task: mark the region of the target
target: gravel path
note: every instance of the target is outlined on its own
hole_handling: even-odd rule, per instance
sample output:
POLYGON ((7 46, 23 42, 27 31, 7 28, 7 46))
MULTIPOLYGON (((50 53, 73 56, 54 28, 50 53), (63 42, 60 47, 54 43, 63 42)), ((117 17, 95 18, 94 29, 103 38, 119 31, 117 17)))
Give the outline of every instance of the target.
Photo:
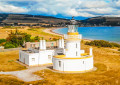
POLYGON ((26 70, 17 71, 5 72, 0 72, 0 74, 11 75, 15 76, 24 81, 27 82, 40 80, 44 79, 42 78, 41 77, 34 74, 33 73, 44 69, 48 69, 47 66, 40 66, 42 67, 38 66, 40 67, 31 67, 26 70))

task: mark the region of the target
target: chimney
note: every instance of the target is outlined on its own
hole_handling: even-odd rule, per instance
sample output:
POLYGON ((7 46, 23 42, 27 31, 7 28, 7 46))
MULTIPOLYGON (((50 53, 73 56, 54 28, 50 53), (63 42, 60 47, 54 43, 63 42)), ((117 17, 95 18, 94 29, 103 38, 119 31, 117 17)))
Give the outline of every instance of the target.
POLYGON ((40 50, 44 49, 43 48, 43 43, 41 39, 39 45, 40 46, 39 49, 40 50))
POLYGON ((90 47, 90 51, 89 55, 92 56, 93 56, 93 49, 94 48, 90 47))
POLYGON ((47 41, 43 40, 43 49, 46 50, 46 42, 47 41))

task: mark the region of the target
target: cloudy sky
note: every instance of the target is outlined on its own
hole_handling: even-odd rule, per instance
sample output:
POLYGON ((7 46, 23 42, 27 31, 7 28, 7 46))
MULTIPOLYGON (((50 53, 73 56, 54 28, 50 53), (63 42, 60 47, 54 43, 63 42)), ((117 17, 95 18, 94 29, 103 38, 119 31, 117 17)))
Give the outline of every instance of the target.
POLYGON ((79 18, 80 19, 88 18, 88 17, 105 16, 113 16, 117 17, 118 15, 120 18, 120 0, 0 0, 0 13, 19 13, 26 14, 41 15, 52 16, 59 17, 68 18, 72 16, 75 16, 79 18))

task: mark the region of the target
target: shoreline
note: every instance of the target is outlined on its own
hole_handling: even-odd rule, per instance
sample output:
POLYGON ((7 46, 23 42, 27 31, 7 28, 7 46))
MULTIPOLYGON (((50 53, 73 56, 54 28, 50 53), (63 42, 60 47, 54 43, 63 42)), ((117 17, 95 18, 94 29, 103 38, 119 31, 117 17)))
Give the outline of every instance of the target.
POLYGON ((63 37, 65 35, 57 33, 52 30, 61 29, 64 27, 59 28, 61 27, 58 28, 47 28, 44 30, 43 31, 47 33, 59 36, 63 37))
MULTIPOLYGON (((53 31, 53 30, 65 28, 66 27, 60 27, 56 28, 47 28, 44 30, 43 31, 47 33, 59 36, 64 37, 64 35, 62 34, 57 33, 53 31)), ((93 40, 87 39, 81 39, 87 41, 91 41, 93 40)))
MULTIPOLYGON (((66 27, 58 27, 54 28, 47 28, 44 30, 43 31, 50 34, 57 35, 57 36, 64 37, 64 35, 59 33, 54 32, 53 30, 65 28, 66 27)), ((82 37, 82 40, 87 41, 92 41, 97 39, 83 39, 82 37)), ((112 42, 120 44, 120 42, 110 41, 108 42, 112 42)), ((107 41, 106 39, 105 41, 107 41)))

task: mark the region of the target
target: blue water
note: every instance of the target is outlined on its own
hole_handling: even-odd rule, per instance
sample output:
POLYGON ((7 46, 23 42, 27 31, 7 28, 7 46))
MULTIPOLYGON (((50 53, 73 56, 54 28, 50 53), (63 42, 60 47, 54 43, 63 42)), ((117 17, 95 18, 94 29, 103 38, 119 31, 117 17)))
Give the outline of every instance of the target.
MULTIPOLYGON (((82 34, 83 38, 84 39, 99 40, 105 40, 109 41, 118 42, 120 43, 120 27, 79 27, 78 30, 79 33, 82 34)), ((53 31, 60 34, 66 34, 68 30, 68 28, 65 28, 61 29, 57 29, 53 31)))

